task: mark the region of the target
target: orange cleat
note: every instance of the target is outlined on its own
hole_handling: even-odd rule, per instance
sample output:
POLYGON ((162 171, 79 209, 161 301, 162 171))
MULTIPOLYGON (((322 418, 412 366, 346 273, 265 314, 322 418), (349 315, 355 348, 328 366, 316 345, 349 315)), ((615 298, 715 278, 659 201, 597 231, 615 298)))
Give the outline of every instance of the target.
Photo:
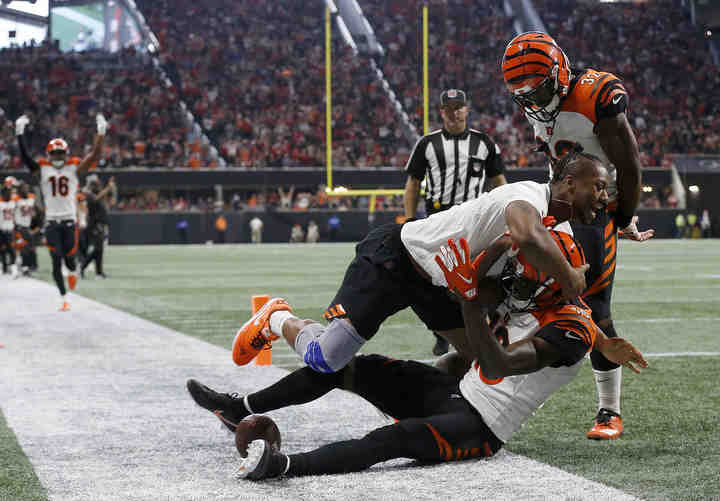
POLYGON ((265 346, 268 343, 279 338, 271 332, 269 326, 269 318, 272 313, 278 311, 292 311, 288 303, 283 298, 272 298, 240 328, 235 337, 233 344, 232 354, 234 362, 238 365, 245 365, 252 361, 265 346))
POLYGON ((602 407, 599 411, 596 417, 594 425, 587 434, 587 438, 597 440, 604 440, 615 439, 621 436, 624 430, 621 416, 613 411, 602 407))
POLYGON ((64 301, 62 305, 59 309, 59 311, 64 312, 70 311, 70 306, 68 302, 66 301, 64 301))
POLYGON ((77 281, 77 277, 75 274, 71 274, 67 277, 69 289, 71 290, 75 290, 76 289, 77 281))

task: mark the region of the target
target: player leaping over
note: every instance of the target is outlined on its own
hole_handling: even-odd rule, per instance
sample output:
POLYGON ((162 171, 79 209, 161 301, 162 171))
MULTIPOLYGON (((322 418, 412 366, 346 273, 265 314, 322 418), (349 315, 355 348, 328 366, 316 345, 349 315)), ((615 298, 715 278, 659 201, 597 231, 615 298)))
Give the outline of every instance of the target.
POLYGON ((85 158, 69 157, 69 148, 67 142, 61 138, 52 139, 48 144, 46 149, 48 157, 35 162, 28 153, 23 140, 23 134, 30 121, 25 114, 17 119, 15 129, 23 161, 33 174, 39 176, 46 216, 45 233, 52 261, 53 276, 62 298, 61 312, 69 310, 62 270, 63 259, 69 271, 68 282, 70 290, 74 290, 77 282, 77 274, 75 256, 78 244, 76 196, 78 185, 78 174, 87 170, 100 158, 108 125, 102 114, 96 116, 97 131, 92 150, 85 158))

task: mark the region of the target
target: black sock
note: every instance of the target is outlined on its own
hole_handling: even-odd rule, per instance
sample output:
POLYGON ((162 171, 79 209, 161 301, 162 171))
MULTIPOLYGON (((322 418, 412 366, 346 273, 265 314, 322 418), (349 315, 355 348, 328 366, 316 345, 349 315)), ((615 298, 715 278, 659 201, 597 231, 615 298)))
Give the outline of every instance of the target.
POLYGON ((319 398, 334 388, 342 388, 345 369, 334 373, 319 373, 308 367, 304 367, 293 372, 269 387, 247 396, 248 401, 253 413, 262 413, 292 405, 296 405, 309 402, 319 398))
MULTIPOLYGON (((621 366, 608 360, 603 354, 596 350, 593 350, 590 355, 593 369, 599 371, 611 371, 621 366)), ((602 330, 608 338, 612 338, 619 337, 614 327, 614 324, 610 321, 609 325, 601 328, 602 330)))
POLYGON ((62 258, 53 254, 52 257, 53 277, 62 297, 66 294, 66 290, 62 273, 62 258))

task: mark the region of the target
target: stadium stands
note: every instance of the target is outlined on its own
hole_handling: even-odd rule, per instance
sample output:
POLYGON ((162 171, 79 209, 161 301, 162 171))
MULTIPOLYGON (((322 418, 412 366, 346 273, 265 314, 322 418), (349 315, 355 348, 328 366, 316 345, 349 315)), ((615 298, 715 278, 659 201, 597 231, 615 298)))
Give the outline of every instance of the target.
MULTIPOLYGON (((230 166, 249 168, 292 166, 321 166, 325 164, 323 3, 288 0, 273 2, 214 0, 202 4, 188 0, 143 0, 136 2, 161 42, 160 61, 175 86, 167 90, 147 57, 127 50, 113 56, 96 52, 62 54, 48 46, 1 50, 0 70, 11 77, 0 81, 0 106, 8 113, 0 119, 0 169, 19 166, 10 119, 30 110, 35 124, 31 151, 39 153, 50 136, 65 135, 73 145, 89 146, 93 135, 88 113, 101 109, 112 121, 104 165, 114 166, 214 167, 208 152, 186 124, 178 100, 183 99, 230 166)), ((615 73, 623 79, 631 95, 631 121, 638 134, 644 165, 666 165, 668 153, 720 153, 720 72, 713 66, 700 32, 691 25, 686 11, 676 1, 662 0, 640 5, 587 3, 576 0, 533 0, 533 5, 578 70, 589 66, 615 73)), ((502 146, 507 166, 544 166, 544 156, 533 153, 534 141, 524 119, 505 91, 498 65, 502 50, 514 31, 498 0, 430 0, 430 52, 431 124, 438 126, 437 97, 444 87, 466 88, 472 100, 471 126, 488 132, 502 146)), ((412 145, 364 59, 353 55, 334 32, 333 61, 334 144, 333 159, 335 167, 403 166, 412 145)), ((421 47, 421 2, 416 0, 364 0, 360 3, 387 55, 377 62, 420 133, 422 129, 421 47)))
MULTIPOLYGON (((244 167, 319 166, 325 164, 324 42, 323 3, 298 0, 271 2, 217 0, 210 2, 144 0, 137 2, 161 42, 163 63, 169 76, 178 86, 191 111, 202 119, 205 130, 231 165, 244 167)), ((334 36, 333 61, 333 116, 334 166, 356 166, 403 165, 408 148, 386 98, 363 60, 353 57, 336 32, 334 36)))
POLYGON ((638 4, 587 3, 574 0, 532 0, 535 6, 552 34, 567 54, 576 69, 589 67, 615 73, 622 78, 630 94, 631 122, 636 130, 645 165, 660 165, 666 153, 720 153, 720 73, 713 63, 701 30, 691 24, 688 12, 677 1, 663 0, 638 4))
MULTIPOLYGON (((130 49, 114 54, 93 51, 81 53, 63 53, 47 44, 39 46, 0 50, 0 72, 10 77, 0 82, 0 107, 5 108, 8 120, 29 112, 34 127, 29 135, 30 151, 34 154, 43 154, 48 140, 53 137, 65 137, 72 148, 71 153, 81 157, 91 145, 94 135, 94 113, 103 112, 113 125, 106 144, 103 165, 120 166, 158 166, 181 167, 209 165, 208 158, 182 117, 176 92, 163 86, 148 57, 130 49)), ((1 148, 8 153, 0 156, 7 168, 19 168, 20 164, 11 120, 0 131, 1 148)))

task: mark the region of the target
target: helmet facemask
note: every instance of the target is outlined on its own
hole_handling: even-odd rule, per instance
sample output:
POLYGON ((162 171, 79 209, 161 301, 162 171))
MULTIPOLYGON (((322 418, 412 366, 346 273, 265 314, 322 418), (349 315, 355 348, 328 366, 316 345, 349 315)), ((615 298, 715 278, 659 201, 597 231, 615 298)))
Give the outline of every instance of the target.
POLYGON ((518 105, 522 107, 526 115, 533 119, 542 122, 551 122, 555 120, 560 111, 560 100, 558 80, 557 75, 559 66, 555 65, 549 75, 535 88, 528 92, 521 94, 513 94, 513 99, 518 105))

